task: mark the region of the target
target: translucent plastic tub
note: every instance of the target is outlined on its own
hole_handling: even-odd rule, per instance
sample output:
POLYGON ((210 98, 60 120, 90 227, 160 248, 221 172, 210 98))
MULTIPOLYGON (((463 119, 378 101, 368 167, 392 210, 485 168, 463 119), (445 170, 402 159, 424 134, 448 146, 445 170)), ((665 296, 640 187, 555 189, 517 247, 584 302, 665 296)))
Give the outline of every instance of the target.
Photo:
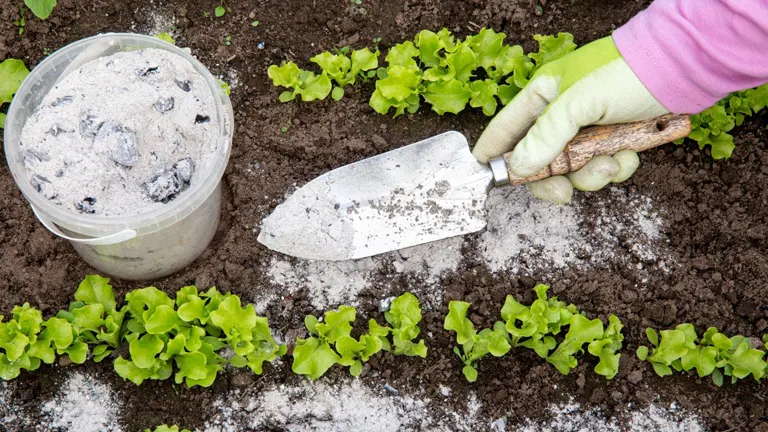
POLYGON ((229 159, 233 132, 233 115, 231 103, 209 71, 193 57, 177 47, 153 37, 133 34, 103 34, 75 42, 55 52, 36 67, 21 86, 9 108, 4 135, 4 143, 7 162, 18 186, 42 224, 55 234, 67 239, 82 258, 101 272, 119 278, 137 280, 158 278, 178 271, 194 261, 205 249, 213 238, 219 224, 221 192, 220 182, 229 159), (20 147, 20 136, 26 121, 54 85, 65 76, 86 62, 122 51, 138 50, 143 48, 158 48, 177 54, 188 60, 205 79, 216 103, 216 114, 220 128, 219 140, 211 168, 207 173, 202 172, 188 189, 159 210, 132 216, 108 217, 74 212, 54 204, 41 195, 28 180, 20 147))

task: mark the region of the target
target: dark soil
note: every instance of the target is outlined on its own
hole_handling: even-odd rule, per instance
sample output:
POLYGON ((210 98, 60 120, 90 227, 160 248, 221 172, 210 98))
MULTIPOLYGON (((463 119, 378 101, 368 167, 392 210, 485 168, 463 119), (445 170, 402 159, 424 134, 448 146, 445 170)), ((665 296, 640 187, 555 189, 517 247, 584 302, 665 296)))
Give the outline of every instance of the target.
MULTIPOLYGON (((606 35, 647 5, 649 1, 548 0, 540 17, 528 0, 364 0, 359 6, 346 0, 231 1, 232 12, 221 18, 204 17, 203 10, 211 14, 218 1, 60 1, 51 18, 43 23, 27 13, 23 36, 14 25, 21 0, 0 0, 0 59, 21 58, 32 68, 50 51, 81 38, 108 31, 149 31, 157 16, 177 18, 178 46, 187 46, 215 73, 237 83, 232 95, 237 125, 232 157, 224 178, 225 198, 222 223, 212 245, 196 263, 172 277, 143 283, 113 281, 120 295, 131 289, 152 284, 170 293, 184 285, 212 286, 251 298, 255 293, 275 290, 261 270, 275 254, 256 243, 259 223, 292 189, 329 170, 454 128, 475 140, 488 120, 478 111, 440 117, 430 112, 395 119, 376 115, 367 104, 370 84, 351 90, 341 102, 278 103, 278 91, 265 76, 267 66, 290 58, 308 67, 307 59, 317 52, 347 44, 362 48, 380 36, 382 48, 412 37, 419 29, 447 27, 462 36, 485 25, 507 33, 509 41, 534 49, 532 34, 573 33, 579 45, 606 35), (252 11, 261 24, 252 28, 252 11), (232 37, 230 47, 223 44, 226 34, 232 37)), ((768 330, 768 216, 764 211, 768 197, 768 133, 765 115, 749 120, 736 131, 737 148, 731 160, 718 162, 689 143, 681 147, 669 145, 645 153, 640 171, 623 188, 649 196, 664 211, 670 248, 681 264, 670 273, 652 274, 644 289, 637 288, 639 276, 621 266, 558 273, 552 292, 593 316, 619 315, 625 326, 625 350, 619 375, 609 383, 591 371, 589 360, 564 377, 533 354, 516 349, 508 357, 483 361, 478 382, 468 385, 453 352, 454 337, 441 329, 449 299, 471 300, 480 326, 492 324, 507 293, 529 301, 537 280, 553 280, 552 274, 536 274, 526 277, 490 274, 469 248, 460 272, 444 276, 445 300, 442 310, 427 313, 422 327, 431 351, 428 360, 379 356, 369 363, 371 370, 403 392, 424 390, 432 396, 441 384, 451 387, 457 402, 474 390, 483 404, 482 414, 492 418, 510 414, 511 418, 544 416, 547 404, 573 397, 585 407, 599 407, 609 415, 631 404, 673 403, 700 415, 712 430, 766 430, 766 387, 748 380, 721 388, 689 376, 659 378, 633 355, 647 326, 663 327, 689 321, 701 328, 714 325, 727 333, 760 336, 768 330)), ((82 262, 67 242, 53 236, 37 222, 3 163, 0 174, 0 313, 7 315, 14 305, 29 302, 49 315, 67 306, 80 279, 94 271, 82 262)), ((149 382, 139 387, 123 382, 106 364, 74 367, 46 367, 18 378, 13 397, 23 404, 32 424, 38 423, 40 408, 72 369, 93 371, 108 381, 124 403, 122 420, 125 430, 137 430, 163 423, 200 427, 213 414, 212 401, 232 387, 231 375, 223 374, 209 390, 191 390, 164 382, 149 382)), ((317 313, 304 294, 271 305, 267 312, 273 327, 283 330, 300 328, 303 315, 317 313)), ((380 318, 374 300, 405 291, 409 282, 382 273, 380 282, 362 296, 360 315, 380 318)), ((296 381, 285 366, 278 370, 269 367, 256 380, 254 392, 270 383, 296 381)), ((369 376, 363 380, 378 386, 384 381, 369 376)), ((579 195, 583 205, 590 207, 589 196, 579 195)), ((339 369, 330 373, 331 377, 347 373, 339 369)))

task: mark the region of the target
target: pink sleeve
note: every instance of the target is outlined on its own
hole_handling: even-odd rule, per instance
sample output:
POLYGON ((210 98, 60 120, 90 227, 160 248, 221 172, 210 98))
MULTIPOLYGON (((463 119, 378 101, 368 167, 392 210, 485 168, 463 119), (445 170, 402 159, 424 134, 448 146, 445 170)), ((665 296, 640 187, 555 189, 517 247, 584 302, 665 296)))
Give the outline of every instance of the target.
POLYGON ((657 100, 672 112, 691 114, 703 111, 731 92, 758 86, 768 82, 768 0, 655 0, 651 5, 613 33, 613 40, 628 64, 657 100))

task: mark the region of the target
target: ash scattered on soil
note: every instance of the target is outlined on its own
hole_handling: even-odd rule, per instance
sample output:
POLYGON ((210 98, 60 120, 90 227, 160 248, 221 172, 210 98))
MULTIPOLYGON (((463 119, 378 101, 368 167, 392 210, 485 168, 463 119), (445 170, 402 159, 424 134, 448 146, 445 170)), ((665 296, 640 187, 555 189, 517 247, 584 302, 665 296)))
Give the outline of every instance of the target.
POLYGON ((118 432, 122 430, 118 423, 120 412, 120 403, 111 387, 82 372, 73 372, 59 391, 55 398, 42 406, 43 413, 48 417, 50 429, 63 431, 80 432, 96 432, 107 431, 118 432))
POLYGON ((6 430, 24 430, 33 426, 20 405, 18 400, 13 398, 12 382, 0 381, 0 426, 6 430))
POLYGON ((376 389, 367 388, 360 380, 344 379, 334 384, 326 382, 313 382, 303 379, 294 385, 282 385, 249 395, 241 395, 236 392, 213 403, 219 413, 205 425, 205 432, 225 432, 246 430, 286 430, 308 432, 336 431, 379 432, 403 430, 442 431, 474 431, 486 429, 489 425, 479 414, 480 406, 476 398, 470 397, 463 412, 447 411, 441 402, 389 393, 382 386, 376 389))
MULTIPOLYGON (((376 257, 345 261, 320 261, 273 258, 266 271, 272 282, 290 293, 296 293, 303 289, 308 289, 313 306, 320 310, 344 304, 356 305, 360 293, 374 284, 383 284, 376 276, 382 271, 387 271, 423 281, 424 287, 418 285, 414 286, 412 292, 419 297, 422 307, 439 308, 442 301, 443 291, 439 283, 441 274, 450 271, 455 271, 459 266, 463 258, 461 249, 464 241, 460 236, 405 249, 376 257)), ((271 301, 276 299, 276 295, 269 294, 256 298, 256 302, 262 310, 271 301)))
POLYGON ((489 210, 488 229, 481 235, 479 248, 482 259, 493 273, 499 272, 529 275, 553 268, 557 269, 568 268, 579 270, 621 264, 635 267, 639 270, 648 265, 666 271, 671 264, 666 247, 667 240, 663 236, 664 223, 650 198, 634 194, 629 194, 623 189, 614 187, 609 189, 609 195, 582 195, 570 205, 556 205, 536 199, 524 188, 503 188, 492 191, 488 204, 489 210), (590 207, 597 208, 598 218, 587 212, 590 207))
POLYGON ((575 432, 579 431, 600 432, 701 432, 706 430, 697 416, 682 411, 674 406, 665 409, 652 405, 642 408, 625 407, 618 417, 606 418, 597 408, 586 409, 571 400, 569 403, 553 405, 547 408, 550 418, 545 420, 537 421, 527 420, 511 430, 518 432, 575 432))

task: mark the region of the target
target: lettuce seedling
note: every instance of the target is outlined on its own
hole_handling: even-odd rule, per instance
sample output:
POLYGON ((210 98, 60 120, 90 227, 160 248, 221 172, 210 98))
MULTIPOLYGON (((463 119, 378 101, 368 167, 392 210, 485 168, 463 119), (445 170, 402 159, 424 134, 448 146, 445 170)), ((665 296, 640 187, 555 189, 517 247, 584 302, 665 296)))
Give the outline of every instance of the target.
POLYGON ((4 322, 0 315, 0 378, 7 380, 15 378, 20 374, 21 369, 32 371, 38 369, 42 363, 51 364, 55 359, 55 350, 60 350, 64 352, 68 350, 73 340, 73 332, 71 326, 63 320, 54 319, 44 322, 41 311, 26 304, 14 307, 11 320, 4 322))
POLYGON ((380 114, 386 114, 391 108, 395 108, 395 117, 403 114, 407 111, 412 114, 419 110, 420 102, 420 94, 422 90, 422 80, 423 74, 414 58, 419 55, 419 51, 411 41, 391 47, 385 59, 388 64, 385 77, 376 81, 376 88, 369 102, 372 108, 380 114))
MULTIPOLYGON (((501 311, 502 320, 494 324, 493 330, 487 328, 476 335, 471 322, 466 317, 466 310, 470 305, 459 302, 451 305, 448 317, 445 322, 446 329, 457 331, 457 341, 461 344, 476 342, 477 346, 464 346, 464 354, 459 354, 466 363, 473 358, 473 353, 467 350, 475 349, 475 357, 484 355, 486 352, 480 339, 488 339, 489 350, 495 348, 497 353, 506 352, 505 343, 512 347, 525 347, 531 349, 558 369, 562 374, 568 374, 578 363, 577 356, 583 352, 586 344, 589 352, 601 360, 595 368, 595 372, 610 379, 617 375, 620 356, 617 352, 621 349, 623 338, 621 333, 622 325, 618 318, 612 315, 609 318, 609 324, 604 330, 603 323, 598 319, 589 320, 580 313, 574 305, 563 302, 554 297, 547 298, 548 286, 540 284, 533 288, 538 298, 529 306, 523 305, 511 296, 507 296, 501 311), (568 326, 568 332, 559 344, 556 338, 568 326)), ((473 371, 469 367, 464 374, 472 377, 473 371)))
POLYGON ((339 100, 343 97, 344 93, 343 88, 348 85, 354 85, 358 78, 365 80, 374 75, 368 73, 378 68, 378 61, 379 51, 372 52, 367 48, 357 50, 353 50, 350 57, 341 51, 336 54, 327 51, 317 55, 309 60, 321 67, 325 74, 336 82, 337 86, 332 89, 332 99, 339 100))
POLYGON ((505 303, 501 311, 501 316, 510 335, 510 339, 513 347, 521 346, 533 349, 541 358, 546 358, 550 350, 554 349, 557 343, 553 336, 559 334, 562 328, 570 323, 572 317, 579 312, 574 305, 567 305, 556 297, 548 298, 546 293, 549 288, 547 285, 539 284, 533 288, 538 298, 529 307, 522 305, 511 296, 507 296, 505 303))
POLYGON ((305 326, 312 336, 306 339, 298 339, 293 352, 294 361, 292 367, 293 372, 302 375, 307 375, 314 380, 320 378, 324 373, 343 358, 330 346, 340 339, 350 336, 352 328, 351 324, 355 319, 356 312, 355 308, 348 306, 340 306, 338 310, 326 312, 322 322, 312 315, 308 315, 305 319, 305 326))
POLYGON ((583 345, 591 343, 603 337, 603 325, 599 318, 591 320, 579 314, 575 314, 571 318, 569 325, 569 330, 564 339, 557 347, 555 351, 545 359, 552 364, 563 374, 566 375, 579 364, 576 355, 583 352, 583 345))
MULTIPOLYGON (((713 106, 696 115, 691 116, 692 130, 688 137, 697 142, 701 151, 707 146, 711 146, 711 154, 714 159, 726 159, 730 157, 735 146, 732 135, 728 133, 735 127, 741 125, 746 117, 753 116, 768 105, 768 83, 756 88, 732 93, 713 106)), ((675 140, 675 144, 681 144, 685 139, 675 140)))
POLYGON ((730 338, 713 327, 709 328, 699 340, 693 324, 679 324, 674 330, 663 330, 658 333, 650 327, 645 331, 652 347, 640 346, 637 351, 638 358, 650 362, 659 376, 671 375, 673 370, 690 372, 695 369, 699 377, 711 376, 714 383, 718 386, 723 386, 725 376, 730 376, 732 384, 751 375, 758 383, 765 375, 768 364, 764 359, 765 351, 751 347, 751 339, 738 335, 730 338))
POLYGON ((341 357, 338 361, 338 364, 350 367, 350 374, 356 377, 360 375, 364 362, 368 361, 372 356, 384 349, 389 350, 389 343, 386 336, 390 333, 391 329, 387 327, 381 326, 372 318, 369 322, 369 333, 363 335, 357 340, 350 336, 346 335, 341 336, 336 342, 335 346, 338 353, 341 357))
POLYGON ((604 376, 608 379, 613 379, 618 372, 621 354, 616 354, 623 347, 623 336, 621 332, 623 326, 619 319, 614 315, 609 316, 609 323, 604 332, 602 338, 589 342, 588 351, 591 355, 598 357, 600 361, 595 367, 595 372, 600 375, 604 376))
POLYGON ((64 319, 71 323, 76 333, 76 341, 72 348, 78 347, 82 352, 82 361, 88 352, 88 346, 93 346, 93 357, 96 362, 100 362, 114 351, 120 345, 121 332, 126 310, 116 310, 117 304, 113 290, 108 279, 95 275, 88 275, 80 284, 75 294, 76 301, 71 303, 67 311, 59 311, 56 317, 64 319))
POLYGON ((385 319, 392 327, 391 331, 394 348, 393 352, 395 355, 418 356, 424 358, 427 356, 427 349, 423 339, 418 341, 418 344, 412 341, 421 333, 418 324, 422 318, 421 309, 417 298, 411 292, 406 292, 393 300, 389 310, 385 314, 385 319))
POLYGON ((466 317, 470 304, 462 301, 450 301, 449 306, 449 312, 444 321, 444 329, 456 331, 457 341, 462 347, 454 347, 453 351, 462 361, 464 365, 462 371, 466 379, 470 382, 475 382, 478 376, 477 363, 489 353, 496 357, 500 357, 504 355, 510 350, 509 335, 503 323, 498 320, 494 325, 493 329, 484 329, 477 333, 472 322, 466 317))
POLYGON ((293 90, 286 91, 280 94, 279 98, 281 102, 285 102, 294 100, 298 94, 303 101, 310 101, 318 99, 325 99, 331 91, 332 86, 328 75, 324 72, 317 76, 314 72, 299 69, 297 65, 293 62, 286 62, 279 66, 273 65, 268 68, 268 75, 274 85, 279 86, 286 87, 293 90))
POLYGON ((405 293, 393 300, 389 310, 385 314, 385 318, 393 327, 380 326, 373 318, 368 323, 368 333, 362 335, 357 339, 351 336, 352 324, 356 318, 356 309, 350 306, 341 306, 336 310, 326 312, 321 320, 311 314, 305 317, 304 324, 311 336, 306 339, 298 338, 293 353, 294 359, 292 369, 295 373, 308 376, 314 380, 320 378, 335 364, 349 367, 351 375, 359 376, 365 362, 378 352, 392 350, 394 355, 419 356, 423 358, 427 356, 427 348, 421 339, 417 344, 413 341, 421 331, 418 325, 422 317, 418 300, 412 293, 405 293), (392 342, 388 339, 392 334, 392 342))
POLYGON ((214 287, 200 294, 195 286, 186 286, 177 292, 175 302, 162 292, 153 287, 135 290, 126 295, 127 309, 131 317, 127 324, 128 334, 124 337, 129 344, 130 359, 118 358, 115 362, 115 369, 120 376, 139 385, 146 379, 164 380, 170 378, 176 365, 175 382, 192 387, 197 385, 207 387, 212 384, 225 363, 238 367, 248 366, 255 374, 261 374, 264 361, 274 360, 285 353, 285 346, 277 344, 271 334, 266 318, 257 316, 251 304, 243 308, 238 297, 229 293, 223 294, 214 287), (217 353, 224 348, 231 348, 235 354, 230 360, 226 360, 217 353))

